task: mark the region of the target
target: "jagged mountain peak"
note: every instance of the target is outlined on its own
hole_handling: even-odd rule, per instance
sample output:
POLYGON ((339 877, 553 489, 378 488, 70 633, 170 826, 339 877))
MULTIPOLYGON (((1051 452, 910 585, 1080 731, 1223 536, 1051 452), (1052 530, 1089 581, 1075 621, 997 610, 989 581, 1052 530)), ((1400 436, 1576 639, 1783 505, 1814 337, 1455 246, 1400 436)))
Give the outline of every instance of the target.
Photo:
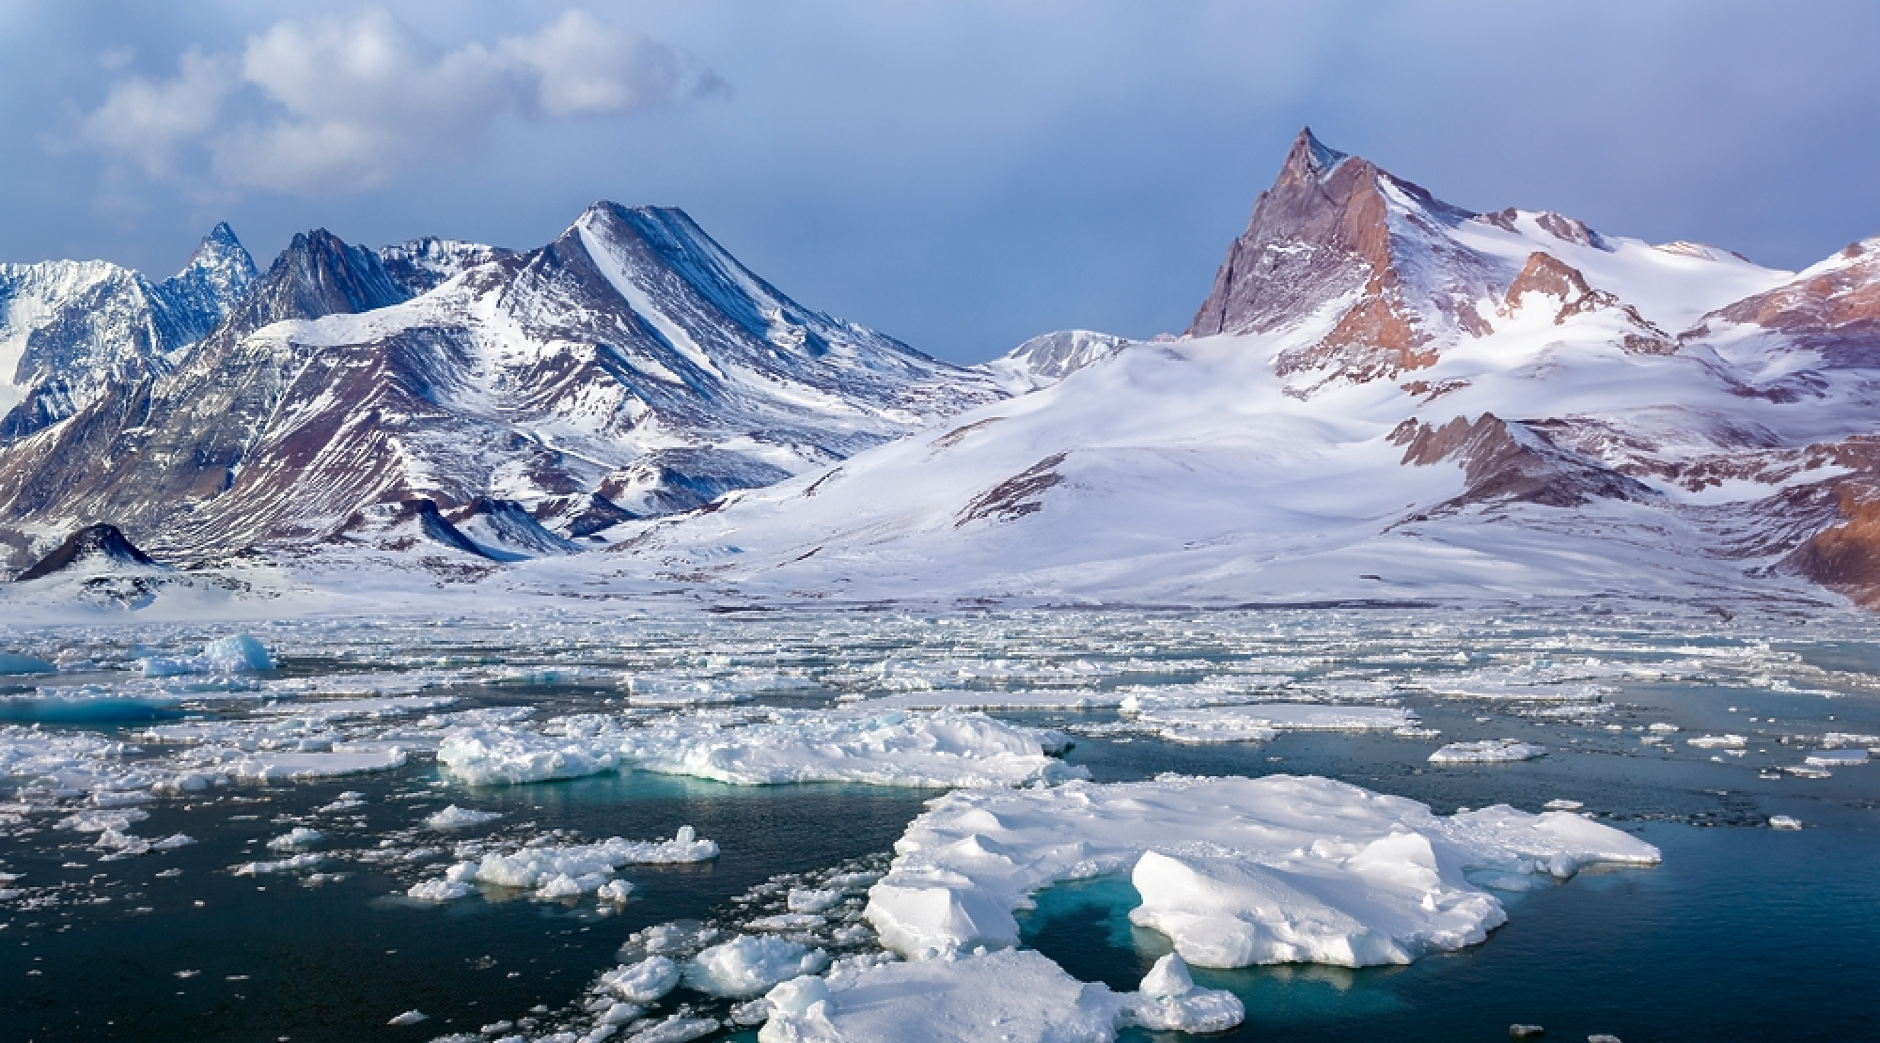
POLYGON ((219 335, 237 337, 282 320, 315 318, 336 313, 359 313, 400 303, 412 297, 387 271, 379 256, 371 250, 350 245, 323 227, 297 234, 230 316, 219 335))
POLYGON ((1343 162, 1349 158, 1348 154, 1331 148, 1318 139, 1308 126, 1301 129, 1282 167, 1279 179, 1282 183, 1303 183, 1324 181, 1343 162))
POLYGON ((1236 239, 1188 333, 1199 336, 1223 333, 1264 333, 1316 323, 1328 328, 1320 342, 1292 350, 1279 361, 1282 372, 1325 371, 1328 379, 1367 380, 1429 365, 1435 360, 1434 345, 1461 330, 1479 331, 1484 325, 1472 309, 1506 283, 1505 264, 1486 261, 1453 240, 1452 230, 1476 216, 1367 161, 1326 147, 1307 130, 1301 132, 1273 185, 1258 197, 1246 231, 1236 239))

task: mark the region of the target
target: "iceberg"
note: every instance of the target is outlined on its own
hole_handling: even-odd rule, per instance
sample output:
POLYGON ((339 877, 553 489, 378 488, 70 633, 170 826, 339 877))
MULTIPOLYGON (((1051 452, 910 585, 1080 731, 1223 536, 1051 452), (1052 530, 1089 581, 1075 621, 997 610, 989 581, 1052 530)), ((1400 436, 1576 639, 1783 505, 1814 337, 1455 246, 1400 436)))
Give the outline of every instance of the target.
POLYGON ((141 660, 143 676, 151 678, 193 674, 224 674, 274 670, 276 664, 266 649, 258 640, 247 634, 237 634, 207 643, 198 655, 185 657, 147 657, 141 660))
POLYGON ((48 661, 27 655, 12 653, 0 653, 0 675, 18 675, 48 673, 56 672, 56 666, 48 661))
POLYGON ((1013 915, 1036 890, 1059 881, 1128 872, 1143 900, 1130 921, 1167 934, 1188 964, 1219 967, 1299 961, 1352 967, 1399 963, 1481 942, 1507 916, 1499 900, 1466 880, 1465 869, 1568 878, 1588 863, 1658 864, 1658 850, 1631 835, 1568 812, 1530 814, 1504 805, 1443 817, 1417 802, 1321 777, 1274 775, 1260 778, 1167 776, 1151 782, 1118 784, 1072 782, 1056 788, 1013 791, 956 791, 933 802, 898 841, 892 871, 871 889, 865 915, 886 946, 913 960, 950 957, 978 946, 1015 946, 1019 932, 1013 915))

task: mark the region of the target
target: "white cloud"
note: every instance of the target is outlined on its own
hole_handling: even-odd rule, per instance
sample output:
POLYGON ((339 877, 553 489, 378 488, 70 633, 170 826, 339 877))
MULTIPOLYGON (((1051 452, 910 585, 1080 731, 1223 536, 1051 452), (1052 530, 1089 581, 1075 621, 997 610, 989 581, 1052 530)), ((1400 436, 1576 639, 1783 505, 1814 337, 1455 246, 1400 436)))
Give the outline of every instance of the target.
POLYGON ((155 176, 178 179, 206 174, 222 187, 314 194, 365 189, 384 182, 413 165, 462 152, 507 112, 537 119, 617 116, 706 95, 723 86, 716 76, 658 41, 602 22, 584 11, 572 9, 534 34, 446 51, 427 43, 381 9, 307 22, 283 21, 250 38, 240 56, 186 53, 174 78, 157 82, 134 76, 113 84, 104 103, 82 118, 78 141, 155 176))
POLYGON ((172 171, 180 147, 212 131, 226 98, 236 85, 231 64, 224 58, 206 56, 193 49, 183 55, 176 78, 156 82, 137 76, 113 84, 103 104, 84 117, 77 136, 82 143, 129 160, 151 175, 166 176, 172 171))

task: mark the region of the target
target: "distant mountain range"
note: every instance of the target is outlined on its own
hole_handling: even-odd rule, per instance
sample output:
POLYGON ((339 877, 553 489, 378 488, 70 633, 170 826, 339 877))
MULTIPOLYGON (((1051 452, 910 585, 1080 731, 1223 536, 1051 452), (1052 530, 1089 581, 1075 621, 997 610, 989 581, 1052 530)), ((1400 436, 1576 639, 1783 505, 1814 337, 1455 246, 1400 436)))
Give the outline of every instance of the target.
POLYGON ((373 251, 310 232, 259 275, 223 225, 184 272, 160 284, 95 261, 0 268, 0 361, 13 371, 0 468, 0 538, 17 573, 88 524, 112 524, 155 564, 247 571, 263 560, 320 580, 404 571, 513 595, 630 596, 683 589, 750 598, 1233 605, 1615 596, 1793 606, 1880 601, 1880 239, 1863 241, 1800 273, 1770 270, 1717 247, 1624 239, 1551 211, 1468 212, 1365 160, 1332 150, 1302 131, 1184 335, 1139 342, 1084 330, 1046 334, 981 367, 952 367, 877 333, 802 307, 743 267, 679 210, 594 205, 552 244, 521 252, 433 238, 373 251))
MULTIPOLYGON (((1367 162, 1301 133, 1184 336, 1155 343, 1109 343, 1054 387, 989 405, 819 472, 726 498, 715 510, 645 525, 627 554, 610 556, 604 587, 631 591, 679 577, 748 595, 1008 599, 1069 603, 1264 604, 1554 596, 1834 602, 1824 587, 1874 607, 1880 594, 1880 239, 1858 243, 1800 274, 1766 269, 1724 250, 1687 242, 1655 244, 1604 234, 1548 211, 1469 212, 1367 162)), ((544 563, 509 580, 542 591, 566 583, 575 565, 544 563)), ((1064 340, 1039 342, 1041 356, 1078 350, 1064 340)))
POLYGON ((185 273, 158 285, 111 265, 61 262, 21 268, 0 329, 27 347, 13 381, 19 398, 0 459, 0 534, 17 569, 77 526, 109 522, 161 560, 202 561, 257 546, 295 552, 367 538, 377 505, 435 516, 444 543, 502 561, 582 549, 578 541, 622 520, 700 507, 729 490, 762 485, 835 461, 1006 393, 987 373, 943 364, 881 334, 803 307, 740 265, 681 211, 596 204, 550 245, 524 252, 430 238, 372 252, 320 231, 298 236, 261 276, 226 226, 217 227, 185 273))

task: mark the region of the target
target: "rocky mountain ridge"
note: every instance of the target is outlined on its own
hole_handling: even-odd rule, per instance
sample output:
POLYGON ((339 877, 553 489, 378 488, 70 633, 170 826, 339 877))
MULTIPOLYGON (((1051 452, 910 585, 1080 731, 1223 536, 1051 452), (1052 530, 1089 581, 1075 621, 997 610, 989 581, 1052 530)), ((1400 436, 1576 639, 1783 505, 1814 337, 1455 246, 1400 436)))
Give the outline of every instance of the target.
MULTIPOLYGON (((1686 242, 1649 245, 1546 211, 1469 212, 1369 162, 1330 149, 1303 131, 1233 245, 1187 336, 1174 343, 1123 344, 1043 390, 964 413, 946 425, 768 488, 737 494, 713 511, 645 523, 605 570, 605 583, 625 592, 681 578, 755 596, 831 595, 1196 604, 1603 595, 1821 603, 1842 596, 1880 607, 1880 399, 1873 324, 1880 313, 1880 245, 1869 239, 1799 274, 1763 268, 1725 250, 1686 242)), ((506 580, 539 592, 569 581, 574 564, 540 562, 506 580)))
POLYGON ((626 518, 700 506, 728 490, 768 483, 890 439, 942 416, 1003 395, 988 376, 933 360, 890 338, 802 307, 741 266, 681 211, 600 203, 549 245, 521 253, 433 238, 371 252, 319 230, 299 236, 229 309, 222 322, 170 365, 116 376, 71 416, 19 438, 0 452, 0 540, 12 547, 15 567, 74 527, 107 519, 161 560, 198 560, 266 544, 304 549, 361 530, 361 510, 427 500, 443 513, 474 505, 508 543, 484 548, 493 560, 510 560, 525 543, 544 553, 626 518), (543 533, 519 535, 518 506, 543 533))

